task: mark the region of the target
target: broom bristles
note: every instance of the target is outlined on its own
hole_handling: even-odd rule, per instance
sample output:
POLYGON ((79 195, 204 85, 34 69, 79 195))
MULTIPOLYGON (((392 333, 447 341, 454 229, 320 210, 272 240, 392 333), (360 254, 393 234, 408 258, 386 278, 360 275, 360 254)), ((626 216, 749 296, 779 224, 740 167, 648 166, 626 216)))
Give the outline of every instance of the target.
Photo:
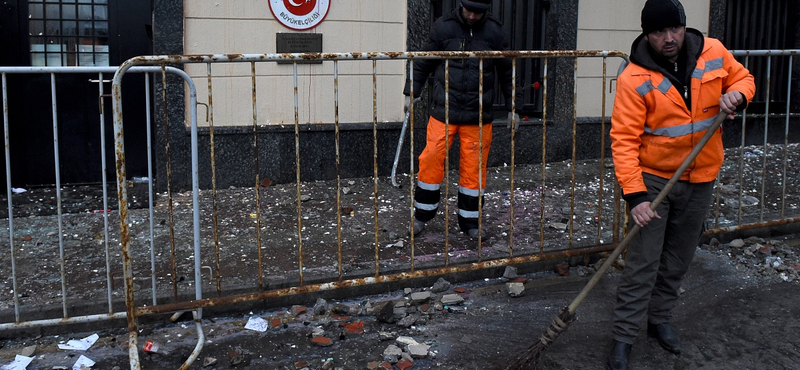
POLYGON ((547 329, 533 345, 529 346, 527 350, 515 358, 510 365, 505 368, 505 370, 534 370, 540 368, 540 361, 543 353, 561 333, 568 329, 570 323, 576 319, 574 313, 570 313, 567 306, 561 312, 551 323, 547 329))

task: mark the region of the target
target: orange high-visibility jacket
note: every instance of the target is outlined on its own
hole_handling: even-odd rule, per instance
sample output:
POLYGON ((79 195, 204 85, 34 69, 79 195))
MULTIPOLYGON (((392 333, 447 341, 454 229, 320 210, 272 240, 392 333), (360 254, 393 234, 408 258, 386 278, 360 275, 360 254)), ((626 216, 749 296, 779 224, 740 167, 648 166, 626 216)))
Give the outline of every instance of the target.
MULTIPOLYGON (((722 93, 735 90, 743 94, 747 102, 751 101, 755 93, 754 77, 744 68, 717 39, 707 38, 701 43, 697 32, 691 34, 687 28, 686 39, 694 36, 695 44, 702 45, 702 51, 698 50, 697 62, 691 76, 690 89, 692 109, 688 110, 680 92, 665 75, 653 69, 634 63, 627 66, 619 76, 612 117, 611 139, 616 176, 625 195, 648 191, 641 176, 643 172, 665 178, 671 177, 704 134, 719 111, 719 99, 722 93)), ((724 158, 721 127, 680 179, 695 183, 714 181, 717 176, 724 158)), ((634 43, 634 54, 643 47, 634 43)), ((640 36, 640 44, 648 42, 640 36)))

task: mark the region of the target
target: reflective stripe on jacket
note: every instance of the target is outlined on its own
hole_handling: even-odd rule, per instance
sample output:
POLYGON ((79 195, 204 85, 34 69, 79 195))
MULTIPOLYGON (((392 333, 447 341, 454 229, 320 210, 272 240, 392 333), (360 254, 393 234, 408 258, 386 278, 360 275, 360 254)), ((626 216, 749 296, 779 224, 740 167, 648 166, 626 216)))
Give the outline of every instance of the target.
MULTIPOLYGON (((738 62, 718 40, 706 37, 703 43, 695 43, 703 46, 691 76, 690 89, 692 109, 688 110, 681 93, 666 76, 656 69, 632 63, 619 76, 612 118, 611 138, 616 175, 625 195, 648 191, 641 176, 643 171, 663 178, 671 177, 704 134, 719 111, 719 99, 722 93, 734 90, 741 92, 749 103, 755 93, 754 79, 747 69, 738 62)), ((715 181, 724 158, 720 128, 680 179, 696 183, 715 181)), ((687 39, 692 36, 687 28, 687 39)), ((643 38, 640 42, 648 43, 643 38)))

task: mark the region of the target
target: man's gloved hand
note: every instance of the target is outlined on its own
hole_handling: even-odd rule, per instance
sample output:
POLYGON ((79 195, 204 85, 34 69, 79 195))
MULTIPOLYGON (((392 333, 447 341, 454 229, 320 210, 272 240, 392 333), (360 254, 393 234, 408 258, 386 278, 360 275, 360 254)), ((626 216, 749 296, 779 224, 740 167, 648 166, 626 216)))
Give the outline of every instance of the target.
POLYGON ((406 95, 404 99, 404 113, 408 112, 410 109, 410 103, 411 101, 410 96, 406 95))
POLYGON ((513 121, 513 129, 515 132, 518 128, 520 123, 520 117, 518 113, 513 112, 509 112, 508 114, 507 123, 507 128, 511 128, 512 126, 512 119, 513 121))

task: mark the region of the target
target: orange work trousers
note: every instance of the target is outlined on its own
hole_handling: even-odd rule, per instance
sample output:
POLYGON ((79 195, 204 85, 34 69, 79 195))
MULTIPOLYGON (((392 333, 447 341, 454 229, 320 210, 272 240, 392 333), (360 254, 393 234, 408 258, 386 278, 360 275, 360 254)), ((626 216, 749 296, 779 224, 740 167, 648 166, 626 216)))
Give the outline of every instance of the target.
POLYGON ((459 198, 458 202, 459 212, 459 223, 463 231, 478 227, 479 198, 485 190, 487 162, 492 140, 492 124, 482 124, 482 135, 483 145, 481 149, 481 125, 448 125, 430 116, 427 129, 426 145, 419 157, 418 189, 415 195, 415 217, 422 222, 426 222, 434 217, 438 209, 440 194, 439 188, 444 178, 445 172, 445 156, 453 142, 455 135, 459 135, 459 198), (478 159, 482 153, 482 160, 478 159))

